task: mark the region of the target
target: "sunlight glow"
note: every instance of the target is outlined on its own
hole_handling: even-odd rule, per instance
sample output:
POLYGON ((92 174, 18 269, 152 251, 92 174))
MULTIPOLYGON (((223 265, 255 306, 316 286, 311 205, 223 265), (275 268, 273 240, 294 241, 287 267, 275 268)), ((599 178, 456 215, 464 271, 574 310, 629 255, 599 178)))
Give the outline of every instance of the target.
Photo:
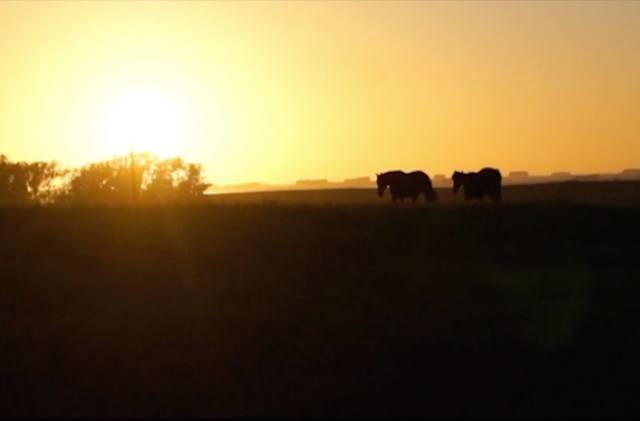
POLYGON ((307 178, 336 180, 369 176, 386 169, 420 169, 430 174, 449 175, 453 169, 472 171, 485 166, 541 174, 559 171, 578 173, 608 173, 636 167, 640 156, 640 84, 636 75, 640 74, 640 2, 324 2, 304 1, 222 2, 105 2, 0 1, 0 152, 16 160, 57 160, 62 166, 75 167, 135 151, 178 156, 203 164, 208 179, 221 185, 256 182, 284 184, 307 178))
POLYGON ((170 98, 160 92, 139 90, 133 90, 115 98, 111 104, 105 117, 105 128, 106 140, 117 153, 130 150, 150 152, 162 157, 180 154, 180 135, 185 132, 185 115, 186 111, 176 98, 170 98))

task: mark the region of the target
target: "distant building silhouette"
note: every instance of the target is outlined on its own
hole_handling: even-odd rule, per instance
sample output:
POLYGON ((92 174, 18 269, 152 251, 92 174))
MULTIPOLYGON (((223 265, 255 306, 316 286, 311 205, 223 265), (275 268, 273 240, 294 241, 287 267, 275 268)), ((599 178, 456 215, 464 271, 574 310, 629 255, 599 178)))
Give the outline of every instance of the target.
POLYGON ((309 179, 305 180, 297 180, 295 186, 299 188, 321 188, 326 187, 329 185, 329 181, 326 179, 309 179))
POLYGON ((577 181, 596 181, 600 179, 600 175, 598 174, 588 174, 586 175, 577 175, 572 177, 572 180, 577 181))
POLYGON ((524 178, 529 176, 529 173, 526 171, 511 171, 508 176, 508 177, 517 178, 524 178))
POLYGON ((371 177, 358 177, 356 178, 349 178, 345 179, 342 183, 344 186, 355 187, 372 187, 374 183, 373 182, 370 178, 371 177))
POLYGON ((640 179, 640 169, 624 169, 620 174, 620 178, 625 179, 640 179))

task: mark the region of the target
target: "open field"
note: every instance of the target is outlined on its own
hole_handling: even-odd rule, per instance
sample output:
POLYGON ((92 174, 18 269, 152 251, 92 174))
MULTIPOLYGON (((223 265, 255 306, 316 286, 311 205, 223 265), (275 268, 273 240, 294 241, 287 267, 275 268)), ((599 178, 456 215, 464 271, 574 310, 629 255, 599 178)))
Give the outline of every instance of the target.
MULTIPOLYGON (((599 204, 620 206, 629 205, 640 205, 640 181, 604 181, 602 182, 566 182, 526 185, 519 185, 503 186, 503 193, 506 202, 511 203, 545 202, 564 203, 599 204)), ((375 188, 369 189, 345 189, 276 191, 244 193, 218 194, 208 196, 213 203, 268 203, 291 204, 327 204, 338 205, 352 204, 383 205, 390 204, 389 191, 385 192, 383 200, 377 196, 375 188)), ((462 193, 456 196, 451 192, 451 188, 436 188, 440 203, 453 204, 460 204, 464 202, 462 193)), ((424 203, 425 199, 421 196, 417 203, 424 203)))
POLYGON ((0 339, 0 416, 311 416, 548 415, 567 416, 640 415, 636 390, 640 377, 640 343, 637 337, 639 284, 640 182, 623 183, 575 183, 507 187, 501 205, 454 203, 448 191, 440 191, 443 205, 383 205, 373 191, 347 191, 243 194, 212 197, 211 203, 193 206, 0 208, 0 339))

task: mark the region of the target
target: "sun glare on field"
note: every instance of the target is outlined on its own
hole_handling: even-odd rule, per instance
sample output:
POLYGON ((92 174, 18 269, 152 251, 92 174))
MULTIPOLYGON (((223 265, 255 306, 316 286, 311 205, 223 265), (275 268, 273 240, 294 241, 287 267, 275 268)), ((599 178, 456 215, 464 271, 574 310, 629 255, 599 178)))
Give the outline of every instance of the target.
POLYGON ((185 113, 184 104, 177 98, 152 90, 135 90, 135 89, 114 97, 108 107, 104 120, 105 139, 109 144, 114 153, 121 153, 131 150, 139 152, 150 152, 162 157, 182 154, 181 137, 185 132, 185 113))

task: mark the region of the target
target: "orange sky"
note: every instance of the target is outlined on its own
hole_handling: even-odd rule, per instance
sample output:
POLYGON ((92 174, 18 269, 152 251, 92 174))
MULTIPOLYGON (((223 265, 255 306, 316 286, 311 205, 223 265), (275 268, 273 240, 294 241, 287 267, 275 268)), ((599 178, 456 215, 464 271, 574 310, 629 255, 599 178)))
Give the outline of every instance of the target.
POLYGON ((497 166, 505 172, 522 169, 537 173, 566 170, 578 173, 617 171, 640 163, 640 2, 607 0, 600 2, 496 2, 342 1, 338 2, 286 1, 269 2, 7 1, 0 2, 0 152, 15 160, 55 159, 65 165, 76 165, 128 152, 130 147, 163 155, 178 154, 205 164, 209 181, 216 183, 266 182, 284 183, 306 178, 338 179, 370 175, 385 169, 422 169, 432 174, 497 166))

